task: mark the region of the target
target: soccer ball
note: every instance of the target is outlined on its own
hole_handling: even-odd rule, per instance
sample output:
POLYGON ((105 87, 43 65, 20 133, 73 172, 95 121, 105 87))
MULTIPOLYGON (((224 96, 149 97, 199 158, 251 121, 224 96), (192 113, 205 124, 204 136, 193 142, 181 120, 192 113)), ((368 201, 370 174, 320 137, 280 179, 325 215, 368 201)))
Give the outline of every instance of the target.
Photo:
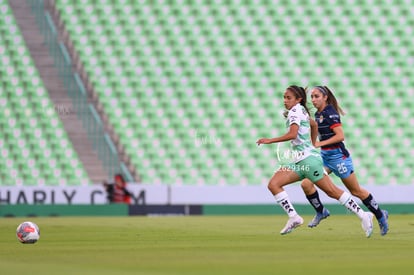
POLYGON ((31 244, 35 243, 39 240, 40 236, 40 232, 39 228, 35 223, 28 221, 22 223, 17 227, 16 232, 17 239, 22 243, 25 244, 31 244))

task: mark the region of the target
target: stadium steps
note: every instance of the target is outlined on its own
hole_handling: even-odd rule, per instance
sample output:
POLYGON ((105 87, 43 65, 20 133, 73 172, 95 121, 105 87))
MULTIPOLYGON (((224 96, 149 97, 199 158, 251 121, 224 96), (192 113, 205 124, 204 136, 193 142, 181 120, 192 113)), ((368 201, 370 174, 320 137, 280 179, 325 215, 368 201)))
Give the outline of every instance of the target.
POLYGON ((141 182, 140 176, 136 170, 135 166, 131 164, 131 160, 120 140, 118 133, 116 133, 113 126, 109 121, 109 115, 106 113, 102 104, 99 100, 93 84, 89 80, 89 76, 85 71, 83 65, 73 44, 70 36, 65 28, 65 26, 61 19, 60 11, 56 7, 55 0, 45 1, 45 8, 51 15, 51 17, 56 27, 57 32, 62 41, 65 45, 69 55, 73 63, 74 69, 78 74, 83 82, 89 99, 89 103, 93 104, 99 115, 103 123, 105 132, 109 135, 117 150, 119 160, 125 164, 128 171, 133 178, 135 182, 141 182))
POLYGON ((96 152, 93 150, 91 142, 88 140, 87 133, 84 129, 81 121, 77 116, 74 110, 74 106, 58 76, 57 68, 53 65, 53 59, 44 43, 43 37, 39 29, 26 1, 10 1, 9 4, 14 13, 15 19, 20 29, 36 66, 52 101, 66 131, 80 160, 84 165, 86 171, 91 181, 95 183, 101 182, 107 178, 108 173, 104 170, 103 165, 96 152))

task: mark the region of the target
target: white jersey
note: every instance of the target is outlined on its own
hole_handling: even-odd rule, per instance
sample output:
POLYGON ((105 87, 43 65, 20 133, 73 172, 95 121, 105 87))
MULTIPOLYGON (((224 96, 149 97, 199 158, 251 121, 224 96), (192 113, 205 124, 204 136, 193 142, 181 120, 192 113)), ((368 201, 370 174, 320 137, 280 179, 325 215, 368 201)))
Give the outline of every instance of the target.
POLYGON ((299 103, 292 107, 289 111, 287 117, 286 125, 288 129, 292 124, 298 124, 299 128, 297 137, 291 141, 291 145, 293 161, 296 163, 306 158, 311 155, 315 156, 320 157, 318 150, 312 145, 310 131, 310 120, 309 115, 304 107, 299 103))

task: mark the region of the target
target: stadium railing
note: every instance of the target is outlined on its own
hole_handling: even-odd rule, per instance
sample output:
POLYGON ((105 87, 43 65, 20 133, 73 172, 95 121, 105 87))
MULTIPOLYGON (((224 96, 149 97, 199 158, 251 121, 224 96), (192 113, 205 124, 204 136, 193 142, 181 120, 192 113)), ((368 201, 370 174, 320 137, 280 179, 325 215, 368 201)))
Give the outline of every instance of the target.
POLYGON ((127 181, 135 181, 123 162, 119 160, 118 154, 116 148, 109 135, 105 133, 104 126, 94 106, 88 103, 87 93, 84 85, 80 77, 77 73, 72 71, 72 61, 66 47, 63 42, 59 41, 57 31, 49 12, 44 9, 44 1, 40 0, 28 0, 40 29, 45 38, 45 42, 54 60, 54 65, 58 68, 58 72, 76 111, 77 115, 82 121, 84 127, 87 131, 89 140, 93 143, 93 147, 98 153, 99 158, 103 161, 104 167, 110 177, 117 173, 122 173, 125 177, 127 181))

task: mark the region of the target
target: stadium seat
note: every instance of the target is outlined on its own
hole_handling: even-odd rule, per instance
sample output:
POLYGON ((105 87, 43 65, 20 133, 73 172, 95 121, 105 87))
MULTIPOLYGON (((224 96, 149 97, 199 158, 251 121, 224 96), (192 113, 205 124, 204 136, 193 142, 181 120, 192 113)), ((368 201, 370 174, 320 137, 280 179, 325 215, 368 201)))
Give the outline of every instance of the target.
POLYGON ((407 14, 409 6, 380 3, 378 9, 384 12, 384 21, 365 3, 345 3, 337 2, 321 6, 315 11, 313 2, 303 3, 299 11, 293 2, 283 1, 276 5, 270 3, 222 2, 197 4, 189 3, 159 2, 107 1, 98 5, 92 1, 76 2, 66 0, 55 3, 102 104, 143 182, 170 184, 264 184, 277 163, 269 164, 269 159, 274 159, 275 147, 258 150, 254 143, 258 137, 282 134, 285 130, 281 114, 283 90, 291 83, 306 86, 324 84, 333 89, 347 115, 343 117, 347 143, 361 172, 361 183, 386 184, 391 181, 404 184, 413 182, 407 169, 402 174, 396 163, 410 143, 401 146, 401 137, 411 138, 414 134, 407 125, 407 120, 413 116, 411 96, 413 66, 410 58, 412 42, 405 33, 411 28, 409 16, 404 20, 395 20, 394 13, 407 14), (204 138, 202 143, 190 134, 195 130, 204 138), (377 165, 387 166, 384 172, 379 172, 377 165), (394 138, 396 129, 400 139, 394 138))
POLYGON ((1 185, 21 185, 25 186, 52 185, 59 181, 64 183, 68 182, 69 174, 72 183, 77 185, 90 183, 82 165, 77 167, 82 172, 74 177, 69 166, 71 159, 63 153, 72 151, 72 158, 78 158, 73 153, 72 145, 65 134, 61 135, 59 140, 56 139, 56 131, 64 132, 63 128, 55 111, 32 60, 10 8, 7 3, 0 2, 0 37, 0 50, 1 54, 0 65, 0 74, 8 77, 2 78, 0 89, 0 103, 2 108, 0 118, 0 123, 3 127, 1 142, 2 165, 0 165, 1 185), (50 166, 47 160, 56 156, 56 166, 64 168, 61 176, 50 181, 48 179, 50 172, 50 166))

